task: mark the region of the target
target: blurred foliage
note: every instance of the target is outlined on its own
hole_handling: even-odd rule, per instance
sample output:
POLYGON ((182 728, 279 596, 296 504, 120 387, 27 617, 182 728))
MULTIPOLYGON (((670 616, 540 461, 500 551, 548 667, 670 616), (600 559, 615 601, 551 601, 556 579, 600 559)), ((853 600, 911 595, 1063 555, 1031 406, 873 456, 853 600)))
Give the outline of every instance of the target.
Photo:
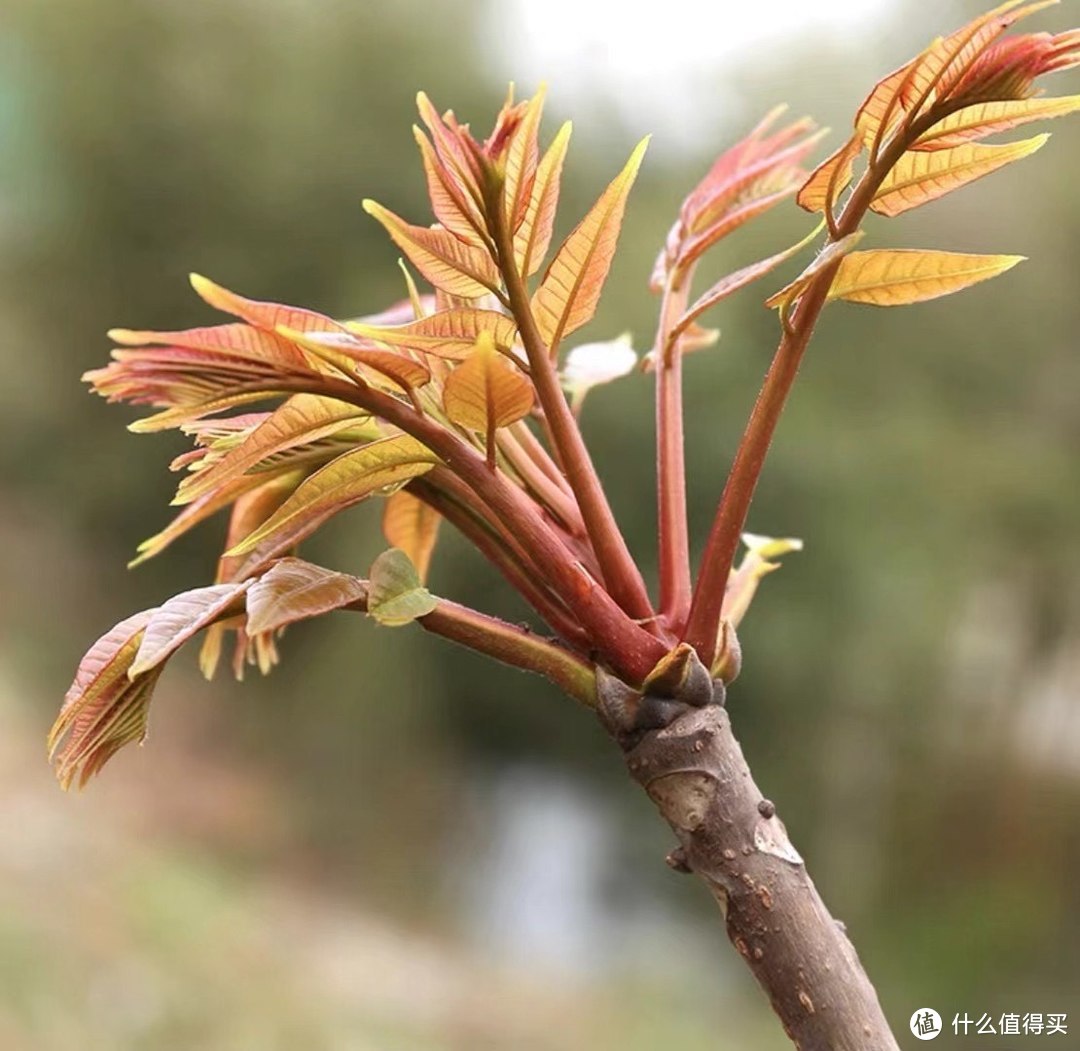
MULTIPOLYGON (((282 667, 270 680, 206 687, 176 668, 158 693, 149 749, 120 760, 84 802, 56 798, 43 759, 6 786, 28 801, 0 838, 0 1044, 64 1047, 87 1025, 114 1025, 99 1047, 594 1047, 717 1046, 717 1003, 685 991, 718 988, 757 1012, 725 1047, 783 1046, 749 981, 729 959, 707 897, 660 864, 669 841, 591 718, 536 683, 410 631, 388 631, 346 617, 289 632, 282 667), (410 1024, 395 1036, 351 989, 290 991, 311 960, 289 941, 326 934, 320 952, 370 950, 388 973, 408 975, 416 960, 386 943, 396 925, 454 943, 469 932, 460 912, 459 870, 485 884, 465 845, 490 826, 500 772, 523 763, 558 772, 603 807, 615 904, 647 899, 683 933, 704 916, 708 942, 620 952, 613 979, 642 984, 639 1045, 631 1045, 613 986, 595 980, 552 1011, 563 1018, 592 1003, 587 1025, 473 1033, 469 1022, 410 1024), (100 821, 104 841, 82 887, 61 875, 73 862, 45 833, 69 836, 75 819, 82 838, 100 821), (121 1025, 148 981, 168 989, 176 1029, 121 1025), (331 908, 374 909, 382 932, 336 941, 331 908), (306 895, 285 923, 259 895, 267 872, 306 895), (147 811, 144 856, 109 823, 147 811), (86 991, 84 973, 106 965, 108 989, 86 991), (37 858, 32 879, 7 856, 37 858), (673 979, 645 983, 661 959, 673 979), (709 971, 678 987, 703 959, 709 971)), ((1032 261, 990 286, 900 312, 838 306, 825 313, 750 517, 754 531, 804 537, 808 547, 767 582, 742 635, 747 669, 729 697, 738 733, 825 893, 847 922, 897 1026, 924 1000, 949 1011, 1069 1010, 1080 982, 1077 802, 1080 794, 1080 357, 1077 353, 1080 207, 1070 176, 1080 161, 1080 131, 1066 122, 1044 154, 902 221, 870 224, 874 243, 1025 253, 1032 261)), ((393 250, 358 205, 368 195, 411 218, 425 213, 410 127, 416 89, 484 125, 504 91, 483 42, 484 4, 113 0, 8 0, 0 17, 0 472, 0 670, 5 670, 4 736, 37 746, 81 652, 109 623, 211 577, 218 525, 132 575, 121 566, 169 514, 171 438, 128 436, 125 411, 86 397, 77 375, 104 360, 108 326, 180 327, 211 320, 184 280, 195 269, 245 293, 349 315, 377 309, 402 293, 393 250)), ((739 70, 719 69, 702 120, 726 121, 729 138, 784 94, 841 130, 870 81, 975 7, 896 18, 888 41, 815 41, 739 70)), ((700 541, 777 332, 753 292, 720 311, 721 345, 688 361, 687 403, 692 523, 700 541)), ((658 129, 591 339, 630 330, 647 347, 655 308, 644 282, 675 208, 722 142, 701 142, 689 156, 658 129)), ((652 387, 640 373, 591 396, 584 422, 615 506, 647 570, 653 563, 652 387)), ((561 216, 567 230, 646 127, 612 127, 610 99, 592 98, 577 121, 561 216)), ((517 619, 525 613, 463 543, 447 537, 435 557, 432 590, 517 619)), ((330 565, 363 572, 380 547, 375 508, 343 515, 305 553, 330 565)), ((734 240, 723 263, 738 265, 800 237, 810 222, 793 207, 734 240)), ((571 107, 554 83, 549 127, 571 107)), ((467 973, 491 982, 493 964, 467 973)))

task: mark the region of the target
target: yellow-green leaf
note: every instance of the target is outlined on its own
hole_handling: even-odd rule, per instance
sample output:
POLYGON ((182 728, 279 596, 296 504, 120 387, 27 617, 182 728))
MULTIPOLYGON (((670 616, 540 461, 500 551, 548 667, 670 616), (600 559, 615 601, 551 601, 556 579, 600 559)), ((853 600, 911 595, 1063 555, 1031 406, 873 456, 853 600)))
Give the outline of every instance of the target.
POLYGON ((416 568, 420 581, 426 581, 432 555, 437 541, 441 517, 434 509, 407 489, 401 489, 386 499, 382 523, 383 534, 392 547, 398 548, 405 552, 416 568))
POLYGON ((384 226, 392 239, 424 276, 437 288, 447 293, 471 299, 479 298, 498 288, 499 278, 495 264, 485 249, 466 244, 447 229, 417 226, 410 224, 372 200, 364 200, 363 208, 384 226))
POLYGON ((130 569, 157 555, 186 532, 235 501, 239 502, 252 491, 270 486, 272 481, 275 489, 285 492, 297 486, 303 477, 303 469, 287 469, 270 481, 263 475, 241 475, 206 493, 184 506, 177 516, 161 531, 139 544, 136 558, 129 563, 130 569))
POLYGON ((495 430, 513 423, 527 415, 533 407, 534 391, 529 379, 496 349, 489 333, 482 332, 471 355, 452 371, 445 380, 443 392, 443 405, 449 419, 458 426, 487 434, 489 454, 493 451, 491 442, 495 430))
POLYGON ((296 543, 332 515, 380 491, 399 484, 428 471, 437 461, 437 457, 421 443, 410 436, 402 434, 376 441, 340 456, 307 478, 268 520, 228 552, 230 556, 243 554, 253 549, 269 536, 276 535, 288 546, 296 543))
POLYGON ((905 250, 896 249, 853 252, 844 258, 829 292, 829 298, 882 306, 896 306, 937 298, 960 290, 1003 273, 1026 257, 1013 255, 980 255, 927 250, 905 250))
POLYGON ((1032 154, 1044 145, 1050 135, 1044 134, 1026 140, 1005 145, 984 145, 965 143, 952 148, 930 151, 909 151, 902 156, 882 183, 869 208, 880 214, 894 216, 929 202, 987 175, 1007 164, 1032 154))
POLYGON ((746 533, 741 538, 748 549, 738 568, 732 571, 723 601, 721 618, 736 628, 745 615, 755 595, 760 580, 780 567, 780 563, 772 560, 789 553, 801 551, 804 543, 798 538, 774 538, 746 533))
POLYGON ((857 230, 852 233, 826 246, 795 279, 767 299, 764 304, 769 308, 784 307, 793 302, 820 273, 833 265, 850 251, 864 237, 864 231, 857 230))
POLYGON ((513 319, 496 311, 470 308, 456 308, 438 312, 399 326, 381 326, 358 322, 346 322, 346 328, 359 336, 392 346, 407 348, 453 359, 463 359, 471 353, 481 333, 488 332, 498 349, 507 350, 511 349, 516 336, 516 326, 513 319))
POLYGON ((983 102, 955 111, 933 126, 918 139, 913 148, 917 150, 936 150, 949 148, 1039 120, 1056 118, 1080 110, 1080 95, 1051 98, 1038 97, 1032 98, 983 102))
POLYGON ((371 567, 368 598, 368 614, 378 622, 387 626, 401 626, 430 613, 438 606, 438 600, 421 585, 416 569, 404 551, 392 547, 378 557, 371 567))
POLYGON ((626 165, 560 247, 532 299, 532 307, 542 336, 554 355, 562 338, 590 320, 594 313, 613 258, 627 199, 649 142, 647 137, 633 151, 626 165))
POLYGON ((360 578, 326 569, 297 558, 282 558, 251 586, 247 596, 247 632, 252 635, 277 631, 295 622, 321 615, 365 599, 368 589, 360 578))
POLYGON ((524 216, 514 235, 514 252, 516 262, 523 276, 530 276, 539 269, 550 245, 560 188, 561 174, 572 130, 571 122, 566 122, 561 127, 538 165, 524 216))
POLYGON ((210 466, 184 479, 180 485, 173 505, 187 504, 220 485, 251 470, 267 458, 283 451, 307 444, 336 433, 364 420, 367 416, 357 407, 325 397, 304 393, 291 396, 242 441, 210 466))

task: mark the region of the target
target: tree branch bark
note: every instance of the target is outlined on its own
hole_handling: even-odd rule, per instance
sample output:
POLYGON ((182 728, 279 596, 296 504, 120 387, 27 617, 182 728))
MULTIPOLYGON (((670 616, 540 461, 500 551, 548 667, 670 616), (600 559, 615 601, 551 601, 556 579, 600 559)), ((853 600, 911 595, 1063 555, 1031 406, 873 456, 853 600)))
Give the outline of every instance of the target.
POLYGON ((829 914, 773 806, 758 790, 721 702, 724 687, 717 682, 712 702, 697 708, 677 701, 639 696, 605 678, 598 687, 601 718, 622 746, 631 777, 644 788, 680 841, 669 857, 671 867, 697 875, 711 892, 724 913, 728 936, 755 976, 798 1051, 900 1051, 873 988, 843 927, 829 914), (643 728, 664 721, 662 728, 643 728))

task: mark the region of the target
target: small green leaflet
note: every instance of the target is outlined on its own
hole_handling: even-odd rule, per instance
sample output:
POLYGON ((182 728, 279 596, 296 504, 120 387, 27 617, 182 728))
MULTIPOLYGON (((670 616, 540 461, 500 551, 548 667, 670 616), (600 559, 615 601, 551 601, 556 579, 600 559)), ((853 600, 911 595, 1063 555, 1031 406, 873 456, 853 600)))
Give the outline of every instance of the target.
POLYGON ((405 552, 397 548, 391 548, 379 556, 371 566, 368 599, 368 614, 379 623, 388 626, 401 626, 435 611, 439 600, 421 585, 417 570, 405 552))

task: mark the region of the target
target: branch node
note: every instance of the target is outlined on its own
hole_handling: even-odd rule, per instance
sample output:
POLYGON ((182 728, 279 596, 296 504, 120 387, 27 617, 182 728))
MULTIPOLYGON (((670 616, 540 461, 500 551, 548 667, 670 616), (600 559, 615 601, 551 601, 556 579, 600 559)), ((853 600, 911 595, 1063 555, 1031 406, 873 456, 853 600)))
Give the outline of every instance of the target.
POLYGON ((692 874, 692 870, 689 864, 687 854, 683 847, 679 846, 670 851, 665 858, 665 862, 672 870, 681 874, 692 874))

